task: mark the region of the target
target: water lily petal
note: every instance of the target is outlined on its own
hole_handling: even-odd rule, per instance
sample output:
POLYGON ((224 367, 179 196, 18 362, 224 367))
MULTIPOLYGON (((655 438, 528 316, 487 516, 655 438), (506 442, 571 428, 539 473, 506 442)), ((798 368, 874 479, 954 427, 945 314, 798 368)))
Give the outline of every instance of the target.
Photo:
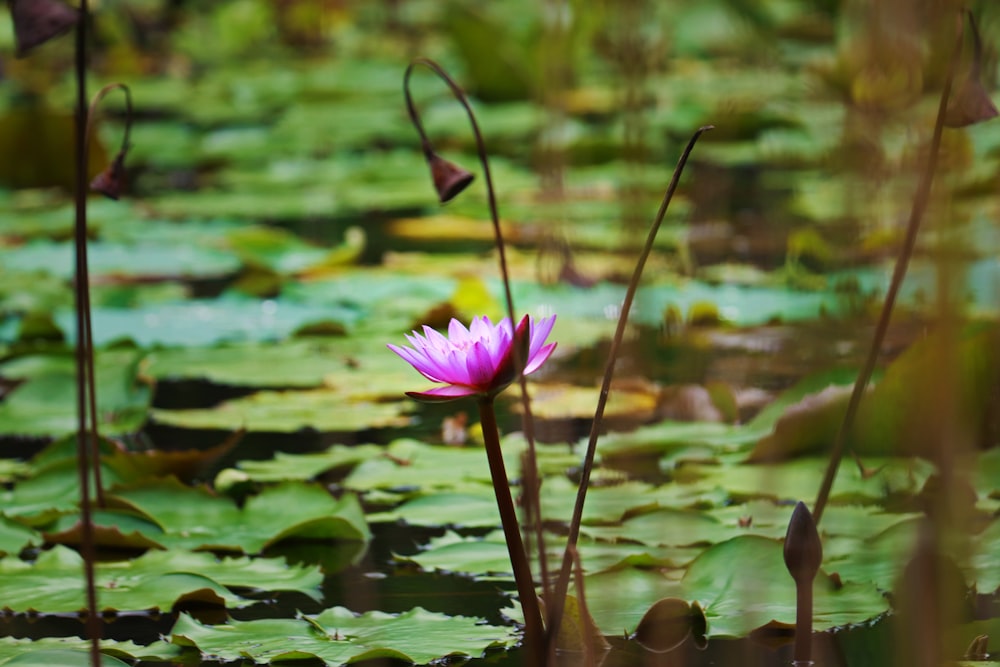
POLYGON ((408 348, 388 344, 387 347, 402 358, 409 363, 420 373, 426 378, 433 382, 443 382, 448 381, 441 378, 441 374, 436 369, 432 359, 422 355, 420 353, 408 348))
POLYGON ((525 369, 524 374, 527 375, 532 373, 540 367, 549 357, 555 349, 557 344, 554 342, 543 347, 536 353, 532 355, 525 369))
POLYGON ((413 399, 428 402, 445 402, 473 395, 480 393, 477 389, 470 387, 459 385, 443 385, 445 386, 435 387, 424 392, 406 392, 406 395, 413 399))
POLYGON ((489 389, 497 369, 493 364, 486 346, 480 342, 475 342, 468 351, 466 362, 469 380, 470 385, 489 389))
POLYGON ((529 358, 538 352, 544 344, 554 325, 556 316, 552 315, 553 316, 532 322, 530 338, 529 358))
POLYGON ((506 317, 494 325, 487 316, 472 319, 468 328, 455 317, 449 323, 447 337, 425 324, 422 335, 417 330, 405 336, 412 348, 388 345, 389 349, 409 363, 427 379, 445 385, 423 392, 407 392, 410 397, 427 401, 443 401, 470 395, 492 395, 501 391, 516 377, 513 349, 516 343, 526 358, 525 373, 534 372, 548 359, 556 345, 544 343, 552 329, 555 315, 535 322, 526 315, 513 330, 511 321, 506 317))

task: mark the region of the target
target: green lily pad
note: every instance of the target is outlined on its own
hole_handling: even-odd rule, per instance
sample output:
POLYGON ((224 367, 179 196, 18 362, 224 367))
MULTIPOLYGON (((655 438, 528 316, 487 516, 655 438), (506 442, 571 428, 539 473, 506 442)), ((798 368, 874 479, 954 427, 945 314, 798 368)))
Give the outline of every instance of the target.
MULTIPOLYGON (((731 496, 739 498, 769 498, 787 500, 811 499, 815 495, 824 475, 827 461, 821 458, 802 458, 778 464, 728 465, 702 465, 693 463, 686 466, 686 474, 699 479, 700 484, 717 485, 727 490, 731 496)), ((876 473, 864 479, 852 460, 842 462, 831 493, 831 500, 840 503, 875 503, 883 501, 892 495, 912 495, 917 493, 934 468, 930 464, 922 460, 866 457, 863 462, 876 473)))
POLYGON ((313 429, 320 432, 353 432, 376 428, 398 427, 408 425, 409 419, 403 415, 405 403, 377 403, 368 401, 347 399, 336 390, 318 389, 299 391, 261 391, 244 398, 227 401, 213 408, 178 410, 153 409, 150 416, 159 423, 187 429, 232 431, 245 428, 248 432, 292 433, 305 429, 313 429))
POLYGON ((595 622, 604 634, 618 636, 630 634, 638 625, 648 609, 661 599, 667 597, 682 597, 684 593, 676 579, 668 579, 661 571, 628 567, 584 577, 587 606, 595 622))
MULTIPOLYGON (((44 637, 32 639, 16 639, 12 637, 2 637, 0 641, 0 665, 12 664, 49 665, 69 665, 73 667, 89 667, 89 641, 75 637, 44 637), (72 657, 65 654, 72 653, 72 657)), ((101 650, 104 655, 102 662, 106 660, 116 660, 104 664, 113 665, 126 665, 120 660, 163 660, 175 657, 179 652, 177 648, 160 641, 148 646, 139 645, 129 641, 101 640, 101 650)))
MULTIPOLYGON (((681 582, 684 594, 678 597, 700 601, 705 612, 709 636, 743 636, 773 620, 785 623, 794 623, 796 603, 795 584, 784 563, 781 542, 757 536, 741 536, 726 541, 709 548, 689 566, 681 582)), ((888 602, 872 584, 848 583, 836 588, 830 578, 821 572, 816 578, 814 586, 814 629, 820 631, 870 619, 888 610, 888 602)))
POLYGON ((986 529, 978 535, 975 541, 975 550, 970 560, 970 564, 975 574, 969 579, 975 583, 978 592, 985 594, 997 591, 1000 587, 1000 572, 997 567, 996 556, 1000 547, 1000 520, 994 519, 986 529))
MULTIPOLYGON (((76 460, 63 459, 45 467, 30 478, 20 481, 11 489, 0 491, 0 500, 3 508, 2 512, 6 517, 30 526, 39 527, 49 523, 61 515, 77 513, 80 494, 76 460)), ((110 469, 102 465, 101 470, 102 482, 107 487, 119 481, 117 475, 110 469)))
MULTIPOLYGON (((334 320, 349 328, 359 316, 356 310, 347 308, 319 308, 282 299, 254 299, 238 296, 228 296, 213 300, 192 299, 184 302, 146 305, 135 308, 94 308, 92 312, 94 343, 98 346, 121 340, 130 340, 141 346, 163 345, 178 346, 202 346, 229 341, 259 341, 283 339, 307 324, 334 320)), ((72 343, 75 317, 71 312, 59 311, 54 319, 72 343)))
POLYGON ((350 470, 362 462, 376 458, 385 451, 382 447, 375 445, 354 445, 350 447, 334 446, 322 452, 303 454, 288 454, 278 451, 273 459, 264 461, 247 460, 239 462, 238 469, 228 469, 220 472, 215 481, 215 489, 225 493, 226 486, 246 481, 262 482, 309 481, 335 470, 350 470))
MULTIPOLYGON (((27 667, 42 665, 49 667, 88 667, 93 664, 88 650, 82 647, 78 650, 50 648, 36 649, 22 652, 0 663, 4 665, 21 665, 27 667)), ((128 667, 129 664, 109 655, 102 654, 100 661, 101 667, 128 667)))
POLYGON ((173 348, 154 351, 149 355, 146 373, 158 379, 202 379, 218 384, 234 386, 299 388, 326 387, 338 390, 345 397, 355 396, 372 398, 385 396, 402 397, 402 389, 413 376, 408 366, 386 350, 385 343, 372 336, 352 335, 348 337, 318 337, 267 344, 235 344, 212 347, 173 348))
MULTIPOLYGON (((396 557, 397 561, 414 564, 427 571, 437 570, 470 575, 480 579, 514 581, 504 535, 499 530, 482 537, 463 537, 449 530, 443 537, 433 539, 417 554, 396 557)), ((585 573, 590 574, 620 568, 681 568, 697 556, 701 549, 656 548, 624 541, 618 543, 598 542, 584 536, 576 546, 585 573)), ((546 533, 546 544, 550 569, 558 567, 563 555, 564 537, 546 533)))
MULTIPOLYGON (((53 356, 34 355, 17 358, 0 366, 0 375, 9 378, 25 380, 0 405, 0 433, 39 436, 58 436, 75 432, 77 428, 75 362, 71 356, 62 354, 53 356)), ((98 422, 101 431, 110 435, 135 431, 144 421, 151 398, 151 390, 139 378, 139 365, 144 353, 135 350, 122 349, 103 351, 96 355, 95 362, 98 422)))
POLYGON ((291 482, 266 488, 259 495, 251 496, 241 509, 229 498, 214 495, 206 490, 187 487, 174 480, 147 482, 135 487, 116 490, 107 501, 140 513, 153 522, 163 532, 152 532, 147 536, 164 547, 232 551, 256 554, 284 540, 297 539, 358 542, 365 543, 371 538, 357 498, 351 494, 346 494, 336 501, 323 487, 291 482))
POLYGON ((317 600, 321 599, 320 587, 324 576, 318 567, 313 565, 291 565, 282 558, 215 557, 212 553, 172 550, 164 551, 152 550, 133 560, 105 564, 102 571, 112 578, 119 570, 128 578, 135 571, 192 573, 208 578, 228 588, 244 591, 296 591, 317 600))
MULTIPOLYGON (((239 267, 239 260, 231 254, 190 244, 160 245, 159 244, 88 243, 88 263, 92 279, 129 277, 133 279, 202 278, 220 277, 234 273, 239 267)), ((11 249, 0 248, 0 261, 7 269, 25 271, 45 267, 64 281, 73 277, 73 245, 69 243, 38 242, 11 249)))
POLYGON ((369 520, 373 522, 381 522, 401 520, 412 526, 434 526, 451 525, 469 528, 496 527, 500 525, 500 516, 491 488, 483 486, 481 491, 473 492, 450 492, 444 491, 418 497, 408 501, 390 511, 370 515, 369 520))
POLYGON ((428 663, 451 655, 478 656, 488 649, 512 645, 516 636, 513 628, 484 625, 479 619, 431 613, 419 608, 397 615, 374 611, 359 616, 339 606, 315 616, 296 619, 271 619, 240 622, 233 620, 222 626, 206 626, 182 613, 171 632, 172 643, 198 648, 205 658, 227 660, 251 659, 258 663, 311 658, 334 664, 366 659, 391 658, 421 664, 428 663))
POLYGON ((21 550, 30 545, 40 546, 42 542, 42 536, 37 532, 0 514, 0 555, 17 555, 21 550))
MULTIPOLYGON (((140 560, 111 564, 98 564, 96 570, 99 606, 103 610, 140 610, 151 609, 170 610, 178 601, 187 600, 221 606, 233 607, 248 603, 208 577, 180 570, 144 568, 140 560)), ((86 609, 85 587, 81 573, 83 564, 79 554, 65 547, 58 546, 42 553, 33 564, 11 557, 0 559, 0 583, 5 591, 4 606, 8 609, 21 612, 32 610, 48 613, 69 613, 86 609)))
MULTIPOLYGON (((413 439, 406 438, 392 441, 382 456, 369 458, 358 465, 344 481, 345 487, 358 490, 385 489, 409 489, 426 491, 437 489, 471 488, 469 482, 491 489, 491 478, 485 452, 481 447, 458 447, 426 444, 413 439)), ((538 465, 541 475, 559 473, 578 462, 577 458, 556 447, 536 446, 538 465)), ((508 476, 513 479, 520 476, 522 454, 527 447, 523 438, 512 436, 503 439, 501 447, 508 476)))

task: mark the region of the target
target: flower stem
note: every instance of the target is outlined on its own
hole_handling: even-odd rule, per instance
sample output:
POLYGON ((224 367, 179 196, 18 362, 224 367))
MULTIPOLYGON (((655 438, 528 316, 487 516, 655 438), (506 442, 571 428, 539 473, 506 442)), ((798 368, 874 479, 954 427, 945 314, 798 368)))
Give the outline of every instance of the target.
POLYGON ((492 481, 518 593, 524 616, 525 628, 523 645, 526 655, 524 664, 529 667, 543 667, 545 644, 541 612, 519 526, 502 455, 494 406, 492 397, 484 397, 479 402, 480 419, 492 481))
POLYGON ((714 126, 705 126, 698 129, 690 139, 678 162, 633 273, 623 301, 614 337, 612 341, 586 452, 581 471, 581 477, 565 550, 555 587, 554 596, 549 607, 548 625, 549 629, 549 656, 554 650, 554 643, 560 626, 572 568, 572 556, 578 540, 585 498, 596 454, 596 447, 604 412, 609 395, 611 382, 626 323, 646 261, 651 251, 655 237, 679 182, 680 175, 695 144, 702 134, 714 126))
MULTIPOLYGON (((476 143, 477 153, 482 167, 503 286, 507 315, 514 330, 518 321, 514 306, 509 276, 508 264, 494 187, 485 142, 470 104, 463 90, 439 64, 429 58, 415 58, 408 67, 404 75, 404 94, 409 115, 420 137, 425 156, 429 154, 431 144, 423 127, 409 92, 409 80, 415 66, 422 65, 433 71, 446 83, 453 95, 466 111, 476 143)), ((528 454, 524 460, 527 467, 523 476, 527 480, 539 480, 533 417, 526 381, 522 371, 526 362, 527 348, 522 349, 516 344, 513 348, 513 359, 518 372, 522 412, 522 427, 528 447, 528 454)), ((533 496, 532 502, 528 503, 528 524, 533 525, 539 564, 543 594, 548 592, 549 580, 541 513, 537 485, 532 488, 525 487, 524 493, 533 496)))
POLYGON ((75 288, 77 340, 76 359, 77 389, 77 444, 81 518, 81 541, 80 550, 84 563, 87 614, 86 621, 86 633, 90 641, 90 659, 92 667, 98 667, 101 661, 99 647, 101 627, 97 609, 94 562, 95 556, 89 486, 91 463, 96 470, 100 464, 97 449, 97 434, 92 335, 90 323, 89 279, 87 269, 87 169, 88 161, 86 135, 87 125, 86 81, 88 25, 88 0, 82 0, 80 4, 81 17, 76 27, 75 54, 76 101, 75 146, 75 227, 76 265, 75 288), (90 431, 93 461, 89 455, 87 437, 90 431), (88 415, 91 422, 88 430, 88 415))
POLYGON ((950 93, 961 54, 964 29, 964 15, 958 14, 956 46, 942 91, 925 168, 921 176, 911 210, 902 248, 896 262, 870 348, 863 367, 855 382, 844 417, 838 430, 812 514, 816 525, 820 522, 844 452, 846 439, 852 428, 863 394, 872 375, 887 331, 893 307, 912 255, 919 226, 927 207, 938 157, 950 93))

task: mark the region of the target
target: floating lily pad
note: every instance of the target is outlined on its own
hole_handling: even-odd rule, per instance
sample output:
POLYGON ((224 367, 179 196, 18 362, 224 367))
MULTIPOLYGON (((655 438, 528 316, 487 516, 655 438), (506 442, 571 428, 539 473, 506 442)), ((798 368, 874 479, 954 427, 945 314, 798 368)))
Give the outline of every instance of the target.
POLYGON ((40 546, 42 542, 41 535, 35 531, 21 524, 0 515, 0 555, 16 555, 27 546, 32 544, 40 546))
MULTIPOLYGON (((283 339, 308 323, 335 320, 350 328, 358 316, 357 310, 345 308, 320 308, 291 302, 279 298, 260 300, 234 296, 211 300, 191 300, 180 303, 153 304, 135 308, 94 308, 92 315, 95 345, 99 346, 113 341, 130 340, 141 346, 161 345, 188 346, 208 345, 228 341, 259 341, 283 339)), ((61 310, 56 315, 56 322, 71 342, 74 338, 74 314, 61 310)))
MULTIPOLYGON (((46 637, 31 639, 16 639, 12 637, 2 637, 0 641, 0 665, 13 664, 79 667, 90 667, 89 640, 72 637, 46 637)), ((148 646, 139 645, 129 641, 101 640, 101 649, 104 656, 102 663, 109 665, 126 665, 120 660, 163 660, 172 658, 179 654, 179 649, 161 641, 148 646)))
POLYGON ((309 658, 320 659, 329 664, 340 664, 350 661, 383 658, 392 658, 419 664, 424 664, 449 656, 479 656, 488 649, 512 645, 517 637, 513 628, 485 625, 479 619, 432 613, 419 608, 397 615, 373 611, 359 616, 339 606, 315 616, 301 618, 246 621, 231 620, 225 626, 206 626, 182 613, 171 632, 172 643, 198 648, 205 658, 228 660, 252 659, 258 663, 309 658))
MULTIPOLYGON (((6 517, 33 527, 41 527, 64 514, 77 514, 80 495, 77 461, 68 459, 63 459, 45 467, 36 474, 27 479, 18 482, 13 488, 0 492, 0 500, 6 517)), ((117 475, 110 469, 102 465, 101 474, 103 485, 109 486, 119 481, 117 475)))
POLYGON ((243 428, 250 432, 291 433, 307 429, 323 432, 355 432, 369 429, 405 426, 410 422, 403 414, 405 403, 378 403, 347 398, 337 391, 326 389, 303 391, 261 391, 244 398, 227 401, 213 408, 178 410, 153 409, 150 416, 159 423, 187 429, 232 431, 243 428))
MULTIPOLYGON (((391 443, 381 456, 369 458, 358 465, 344 481, 345 487, 358 490, 383 489, 409 489, 422 492, 460 488, 469 490, 478 486, 492 494, 491 478, 485 452, 481 447, 461 447, 428 445, 412 439, 399 439, 391 443)), ((555 448, 538 447, 538 465, 541 473, 561 471, 578 462, 575 457, 555 448)), ((523 439, 512 437, 503 439, 502 447, 507 475, 513 479, 520 476, 520 458, 526 447, 523 439)))
MULTIPOLYGON (((69 354, 54 356, 32 355, 15 359, 0 366, 0 375, 8 378, 24 380, 0 405, 0 433, 39 436, 60 436, 77 430, 75 361, 69 354)), ((134 350, 123 349, 104 351, 96 355, 95 364, 98 421, 102 432, 112 434, 135 431, 144 420, 151 398, 150 388, 138 378, 138 367, 144 353, 134 350)))
POLYGON ((329 387, 337 390, 343 398, 354 396, 369 398, 385 396, 402 398, 402 389, 413 376, 408 366, 385 349, 385 343, 373 336, 353 335, 349 337, 316 337, 270 344, 236 344, 213 347, 178 348, 153 351, 144 372, 158 379, 200 379, 223 385, 279 388, 329 387))
POLYGON ((357 542, 365 543, 371 538, 356 496, 346 494, 336 501, 325 489, 315 485, 288 483, 266 488, 259 495, 251 496, 241 509, 230 498, 214 495, 206 490, 187 487, 175 481, 165 480, 116 491, 107 501, 140 513, 156 525, 160 531, 150 533, 148 537, 165 547, 242 552, 256 554, 283 540, 296 539, 357 542))
MULTIPOLYGON (((482 537, 463 537, 449 530, 443 537, 433 539, 417 554, 395 557, 398 561, 412 563, 428 571, 438 570, 471 575, 481 579, 499 579, 513 581, 508 550, 503 533, 497 530, 482 537)), ((628 567, 645 568, 679 569, 694 559, 702 549, 674 549, 656 548, 625 541, 617 543, 600 542, 584 537, 576 546, 584 572, 589 574, 628 567)), ((547 534, 546 539, 549 567, 555 569, 561 562, 565 540, 562 536, 547 534)))
MULTIPOLYGON (((168 610, 181 600, 199 602, 219 606, 235 607, 247 603, 218 583, 207 577, 180 569, 146 569, 137 560, 109 565, 98 565, 96 574, 100 609, 106 610, 138 610, 153 609, 168 610)), ((81 558, 76 552, 64 547, 58 546, 42 553, 33 564, 11 557, 0 559, 0 581, 5 591, 4 608, 21 612, 32 610, 49 613, 77 612, 86 608, 85 587, 81 573, 83 566, 81 558)))
POLYGON ((384 452, 384 448, 374 445, 354 445, 350 447, 334 446, 323 452, 306 454, 288 454, 278 451, 273 459, 266 461, 249 460, 240 462, 237 469, 228 469, 220 472, 215 481, 216 489, 225 492, 225 486, 245 481, 264 482, 276 482, 298 480, 308 481, 335 470, 349 470, 363 461, 370 460, 379 456, 384 452))
MULTIPOLYGON (((82 647, 77 650, 52 648, 44 648, 21 652, 6 660, 0 661, 1 665, 20 665, 26 667, 30 667, 38 665, 45 665, 49 667, 90 667, 93 663, 88 649, 82 647)), ((109 655, 101 654, 100 665, 104 667, 128 667, 129 664, 109 655)))
MULTIPOLYGON (((709 548, 690 565, 681 582, 684 593, 681 598, 699 600, 705 612, 709 636, 744 636, 754 629, 774 620, 786 623, 795 623, 795 585, 784 563, 781 542, 755 536, 746 536, 731 539, 709 548)), ((872 584, 847 583, 837 589, 831 580, 821 572, 816 578, 814 588, 814 629, 821 630, 870 619, 888 610, 888 602, 872 584)))
MULTIPOLYGON (((91 243, 88 247, 88 259, 92 279, 129 277, 133 279, 202 278, 219 277, 234 273, 239 267, 239 261, 234 255, 213 249, 178 243, 174 245, 91 243)), ((69 243, 55 243, 39 241, 18 248, 6 249, 0 248, 0 262, 10 270, 36 270, 42 266, 64 280, 71 279, 73 270, 73 246, 69 243)))

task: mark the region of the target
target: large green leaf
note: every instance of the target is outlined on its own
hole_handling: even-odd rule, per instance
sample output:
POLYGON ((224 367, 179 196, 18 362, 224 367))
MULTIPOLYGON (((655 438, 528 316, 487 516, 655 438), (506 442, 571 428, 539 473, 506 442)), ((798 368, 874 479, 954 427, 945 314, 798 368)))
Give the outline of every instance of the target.
MULTIPOLYGON (((208 577, 180 569, 146 568, 137 560, 97 565, 96 580, 99 608, 106 610, 138 610, 151 609, 168 610, 181 600, 233 607, 248 603, 208 577)), ((34 563, 28 563, 12 557, 0 559, 0 585, 5 590, 4 607, 21 612, 33 610, 49 613, 76 612, 86 608, 85 584, 81 575, 83 564, 79 554, 65 547, 58 546, 42 553, 34 563)))
POLYGON ((40 534, 33 530, 4 516, 0 515, 0 555, 18 555, 22 549, 32 544, 38 546, 42 545, 42 539, 40 534))
MULTIPOLYGON (((239 267, 239 259, 232 254, 181 242, 179 238, 176 245, 92 243, 88 245, 89 270, 93 278, 114 277, 129 277, 133 279, 202 278, 218 277, 234 273, 239 267)), ((0 249, 0 263, 10 270, 30 270, 43 267, 65 280, 72 277, 73 263, 73 244, 67 243, 37 242, 13 249, 0 249)))
MULTIPOLYGON (((497 530, 482 537, 463 537, 449 530, 443 537, 431 539, 427 546, 416 554, 396 557, 398 561, 415 564, 427 571, 438 570, 472 575, 478 578, 513 580, 508 551, 503 533, 497 530)), ((576 545, 584 572, 590 574, 627 567, 642 568, 682 568, 700 553, 700 548, 672 548, 652 547, 627 541, 612 543, 595 541, 584 536, 576 545)), ((563 536, 545 534, 549 566, 554 567, 561 563, 565 541, 563 536)))
POLYGON ((149 538, 165 547, 233 551, 256 554, 284 540, 295 539, 360 542, 365 543, 371 538, 358 501, 353 494, 345 494, 337 501, 323 488, 317 485, 290 482, 267 488, 248 499, 242 508, 229 498, 215 495, 206 490, 187 487, 174 480, 163 480, 118 490, 108 499, 110 503, 119 505, 140 513, 154 523, 160 531, 150 531, 149 538))
MULTIPOLYGON (((68 459, 63 459, 46 466, 34 476, 19 482, 11 489, 0 491, 0 502, 2 502, 2 513, 7 517, 32 526, 41 526, 50 522, 58 516, 77 512, 80 495, 77 461, 68 459)), ((117 474, 102 465, 101 469, 102 481, 107 487, 118 481, 117 474)))
MULTIPOLYGON (((51 356, 33 355, 17 358, 0 366, 0 375, 13 379, 25 380, 0 405, 0 433, 36 436, 57 436, 75 432, 77 428, 75 362, 68 354, 51 356)), ((139 365, 144 355, 141 351, 127 349, 103 350, 95 359, 97 407, 100 430, 108 435, 135 431, 144 421, 151 398, 151 389, 139 378, 139 365)))
POLYGON ((211 347, 174 348, 154 351, 148 357, 147 373, 160 380, 204 379, 218 384, 235 386, 300 388, 327 387, 336 390, 344 397, 402 397, 402 390, 414 376, 409 366, 387 351, 385 343, 395 339, 396 333, 382 341, 373 336, 353 335, 349 337, 316 337, 269 344, 234 344, 211 347))
MULTIPOLYGON (((45 665, 67 665, 73 667, 89 667, 89 640, 72 637, 44 637, 33 639, 16 639, 12 637, 2 637, 0 641, 0 664, 45 665)), ((142 646, 129 641, 101 640, 101 648, 105 660, 118 659, 104 664, 119 665, 129 664, 120 661, 138 659, 161 660, 175 657, 179 652, 178 648, 161 641, 147 646, 142 646)))
POLYGON ((334 607, 316 616, 297 619, 279 619, 230 622, 222 626, 206 626, 182 613, 171 632, 173 643, 198 648, 204 657, 231 660, 249 658, 259 663, 309 658, 317 658, 329 665, 365 659, 390 658, 421 664, 427 663, 449 656, 478 656, 489 648, 510 646, 516 638, 513 628, 485 625, 479 619, 432 613, 419 608, 397 615, 374 611, 359 616, 341 607, 334 607))
MULTIPOLYGON (((781 542, 757 536, 744 536, 733 538, 709 548, 689 566, 681 582, 684 594, 679 597, 699 601, 705 611, 710 636, 743 636, 773 620, 790 624, 795 622, 796 597, 795 584, 784 563, 781 542)), ((814 586, 814 629, 821 630, 870 619, 886 611, 889 603, 873 585, 866 583, 846 583, 838 587, 822 571, 816 578, 814 586)))
MULTIPOLYGON (((81 648, 77 650, 67 649, 44 648, 22 652, 0 663, 4 665, 17 665, 28 667, 43 665, 47 667, 88 667, 93 664, 88 650, 81 648)), ((103 653, 100 660, 101 667, 128 667, 128 663, 103 653)))
MULTIPOLYGON (((283 339, 307 324, 334 320, 349 328, 359 316, 354 308, 320 308, 283 299, 254 299, 236 295, 213 299, 194 299, 178 303, 151 304, 133 308, 94 308, 92 314, 95 346, 122 340, 130 340, 139 345, 201 346, 230 341, 261 341, 283 339)), ((74 315, 66 310, 56 313, 56 322, 72 342, 74 315)))
POLYGON ((261 391, 244 398, 227 401, 213 408, 177 410, 155 409, 151 411, 152 418, 159 423, 188 429, 233 431, 241 428, 251 432, 290 433, 308 429, 324 432, 354 432, 368 429, 405 426, 410 420, 403 415, 404 403, 378 403, 362 399, 352 400, 329 388, 303 391, 261 391))
POLYGON ((318 567, 309 565, 290 565, 282 558, 215 557, 212 553, 172 550, 164 551, 152 550, 131 561, 123 561, 102 564, 102 572, 112 578, 120 571, 126 579, 139 572, 187 573, 205 577, 231 589, 257 591, 296 591, 319 601, 323 576, 318 567))

